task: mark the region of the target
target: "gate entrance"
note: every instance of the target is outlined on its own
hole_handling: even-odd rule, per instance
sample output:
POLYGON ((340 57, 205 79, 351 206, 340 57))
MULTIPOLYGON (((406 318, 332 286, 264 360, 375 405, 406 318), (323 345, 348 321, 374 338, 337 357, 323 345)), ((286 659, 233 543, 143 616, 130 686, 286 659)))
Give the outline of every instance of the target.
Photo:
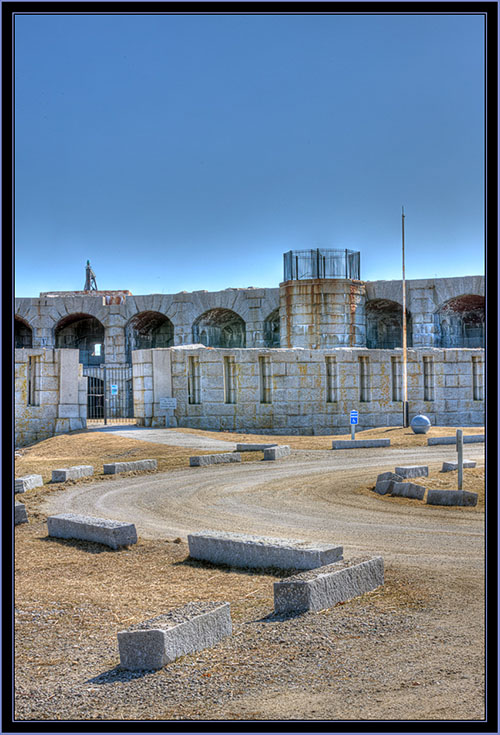
POLYGON ((101 424, 105 425, 112 424, 135 424, 133 407, 132 366, 128 365, 113 367, 101 365, 99 366, 83 366, 83 374, 88 378, 87 407, 87 424, 93 426, 101 424))

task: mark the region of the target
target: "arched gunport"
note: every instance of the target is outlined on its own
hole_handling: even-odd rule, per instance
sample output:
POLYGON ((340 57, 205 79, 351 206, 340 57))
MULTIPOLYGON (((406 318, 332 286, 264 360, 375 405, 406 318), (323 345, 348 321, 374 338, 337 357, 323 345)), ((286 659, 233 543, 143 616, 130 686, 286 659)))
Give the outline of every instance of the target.
POLYGON ((21 348, 32 348, 32 329, 29 324, 19 317, 15 315, 14 320, 14 345, 16 349, 21 348))
POLYGON ((131 318, 126 326, 125 331, 126 359, 128 363, 132 362, 131 351, 139 349, 166 348, 172 346, 174 342, 174 328, 172 322, 164 315, 158 312, 150 311, 146 311, 136 314, 131 318))
POLYGON ((104 327, 100 321, 89 314, 78 313, 76 314, 71 314, 61 320, 55 327, 55 348, 64 348, 79 349, 79 360, 84 366, 99 365, 105 362, 104 351, 104 327))
POLYGON ((244 320, 236 313, 230 309, 218 308, 214 308, 205 312, 197 318, 193 324, 193 343, 200 343, 210 347, 229 348, 242 348, 246 346, 246 326, 244 320))
MULTIPOLYGON (((387 299, 374 299, 366 302, 366 323, 367 327, 366 346, 371 349, 389 349, 402 348, 403 342, 403 312, 401 304, 387 299)), ((412 348, 412 322, 411 315, 406 309, 407 346, 412 348)))
POLYGON ((441 306, 435 315, 436 346, 444 348, 483 348, 485 340, 485 297, 480 295, 468 294, 452 298, 441 306))

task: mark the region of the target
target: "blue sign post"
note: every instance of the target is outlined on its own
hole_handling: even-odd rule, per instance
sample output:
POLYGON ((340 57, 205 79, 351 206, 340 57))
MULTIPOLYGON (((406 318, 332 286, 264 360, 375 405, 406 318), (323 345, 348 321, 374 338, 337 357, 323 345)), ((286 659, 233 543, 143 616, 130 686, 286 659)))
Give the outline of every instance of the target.
POLYGON ((358 411, 356 410, 350 412, 351 435, 351 440, 355 440, 355 427, 358 423, 358 411))

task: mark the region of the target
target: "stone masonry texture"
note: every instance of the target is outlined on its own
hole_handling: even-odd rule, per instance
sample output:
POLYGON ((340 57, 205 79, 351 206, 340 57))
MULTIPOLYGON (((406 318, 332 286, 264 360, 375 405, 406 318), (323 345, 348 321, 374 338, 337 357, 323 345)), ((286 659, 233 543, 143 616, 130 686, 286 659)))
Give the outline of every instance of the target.
POLYGON ((28 523, 28 518, 26 508, 24 504, 16 502, 14 509, 14 525, 18 525, 22 523, 28 523))
MULTIPOLYGON (((428 445, 452 444, 456 444, 456 436, 452 436, 448 437, 428 437, 428 445)), ((485 440, 485 434, 479 434, 475 435, 463 435, 463 443, 483 443, 485 440)))
MULTIPOLYGON (((401 310, 401 280, 364 282, 340 276, 336 279, 289 280, 274 288, 229 288, 219 292, 197 291, 190 293, 133 295, 125 289, 119 292, 46 292, 35 298, 17 298, 15 306, 16 343, 15 356, 15 446, 24 446, 60 433, 86 428, 88 369, 79 364, 83 351, 58 347, 60 329, 71 329, 83 313, 98 321, 103 337, 103 361, 108 367, 133 366, 131 399, 135 416, 140 426, 171 427, 287 435, 308 434, 343 434, 349 432, 349 411, 359 410, 359 430, 401 424, 401 402, 393 399, 398 390, 392 383, 403 354, 397 338, 391 347, 373 336, 386 317, 394 318, 401 310), (162 338, 153 349, 143 349, 138 324, 146 325, 152 316, 163 319, 162 338), (360 357, 369 361, 368 400, 360 398, 360 357), (214 341, 229 317, 232 339, 214 341), (166 408, 164 398, 176 398, 176 408, 166 408), (28 368, 32 357, 38 362, 33 374, 28 368), (234 363, 227 375, 225 357, 234 363), (30 375, 36 374, 36 384, 30 385, 30 375), (267 359, 263 378, 261 358, 267 359), (188 363, 190 358, 198 361, 195 368, 188 363)), ((484 424, 484 358, 483 337, 466 337, 466 313, 472 303, 478 334, 483 328, 485 281, 483 275, 454 278, 407 280, 408 340, 408 396, 410 416, 425 414, 434 426, 480 426, 484 424), (423 358, 432 360, 433 400, 428 400, 424 391, 423 358)))
POLYGON ((289 445, 280 445, 278 446, 271 447, 264 450, 264 460, 275 460, 283 458, 290 455, 291 451, 289 445))
MULTIPOLYGON (((458 462, 444 462, 442 466, 442 472, 447 472, 451 471, 458 470, 458 462)), ((471 460, 463 460, 463 468, 472 468, 476 467, 476 462, 471 460)))
POLYGON ((103 544, 115 549, 137 543, 137 533, 134 524, 118 521, 86 516, 70 513, 47 517, 48 535, 52 537, 83 540, 103 544))
POLYGON ((127 462, 119 462, 104 464, 103 467, 103 474, 114 474, 135 471, 149 471, 157 469, 157 459, 145 459, 143 460, 139 460, 127 462))
POLYGON ((274 610, 276 614, 283 614, 322 610, 333 606, 375 589, 384 583, 384 566, 382 557, 359 557, 349 561, 345 560, 322 567, 310 572, 302 573, 274 583, 274 610))
POLYGON ((43 480, 41 475, 33 474, 31 475, 27 475, 19 478, 15 478, 14 493, 23 493, 28 490, 43 486, 43 480))
POLYGON ((432 505, 455 506, 477 506, 478 495, 475 493, 464 491, 436 490, 428 490, 426 503, 432 505))
POLYGON ((408 482, 394 482, 391 489, 391 495, 398 497, 406 497, 406 498, 422 500, 427 489, 423 486, 408 482))
POLYGON ((242 534, 206 531, 188 535, 189 553, 192 558, 208 561, 217 564, 246 568, 311 569, 343 559, 343 547, 324 544, 319 544, 296 540, 271 538, 242 534))
POLYGON ((263 451, 269 448, 277 446, 277 443, 262 444, 238 443, 236 446, 236 452, 255 451, 263 451))
POLYGON ((214 646, 223 638, 232 634, 232 626, 229 603, 213 602, 191 602, 181 608, 147 621, 117 633, 121 668, 128 670, 145 670, 158 669, 182 656, 214 646))
POLYGON ((190 466, 195 467, 207 466, 215 464, 220 464, 241 462, 241 457, 239 453, 235 452, 231 453, 224 453, 209 455, 204 455, 192 456, 189 458, 190 466))
POLYGON ((368 448, 383 447, 390 446, 390 439, 374 439, 368 440, 332 440, 332 449, 345 449, 368 448))
POLYGON ((74 466, 67 468, 56 469, 52 471, 52 482, 56 483, 59 482, 64 482, 68 480, 74 480, 93 475, 94 473, 94 467, 89 465, 87 466, 74 466))
POLYGON ((404 466, 400 467, 395 467, 395 474, 397 474, 404 478, 413 478, 423 476, 428 476, 428 466, 404 466))

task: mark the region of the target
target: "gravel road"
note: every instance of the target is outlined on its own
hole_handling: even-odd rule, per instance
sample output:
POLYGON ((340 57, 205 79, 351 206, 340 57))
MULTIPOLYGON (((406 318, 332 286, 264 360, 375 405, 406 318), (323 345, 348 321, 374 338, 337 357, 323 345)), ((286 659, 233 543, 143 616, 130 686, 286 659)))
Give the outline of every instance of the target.
MULTIPOLYGON (((346 550, 375 552, 395 557, 410 557, 431 563, 437 554, 444 563, 453 563, 467 541, 469 557, 482 564, 483 527, 482 514, 450 513, 449 509, 414 504, 410 511, 407 505, 374 503, 374 498, 353 491, 361 485, 375 480, 377 474, 399 465, 428 464, 431 469, 440 469, 442 462, 456 458, 455 448, 437 446, 415 450, 355 450, 335 453, 321 450, 295 450, 287 460, 186 469, 141 477, 118 477, 112 482, 102 482, 72 487, 47 499, 43 507, 47 514, 70 512, 134 522, 140 535, 145 538, 185 537, 192 531, 210 529, 342 543, 346 550)), ((485 450, 475 445, 464 447, 464 457, 482 462, 485 450)))

